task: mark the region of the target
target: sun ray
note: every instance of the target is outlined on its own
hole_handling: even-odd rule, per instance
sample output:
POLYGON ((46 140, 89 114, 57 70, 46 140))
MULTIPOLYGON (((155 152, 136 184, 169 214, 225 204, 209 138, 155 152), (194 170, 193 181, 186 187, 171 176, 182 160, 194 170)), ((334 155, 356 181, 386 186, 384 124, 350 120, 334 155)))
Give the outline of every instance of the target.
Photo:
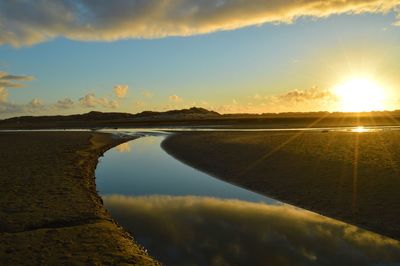
POLYGON ((355 134, 354 153, 353 172, 353 186, 352 201, 352 205, 353 215, 356 215, 357 209, 357 202, 358 184, 358 179, 359 163, 359 159, 360 153, 359 149, 360 139, 360 134, 355 134))
MULTIPOLYGON (((270 157, 295 140, 299 137, 304 134, 305 130, 300 130, 285 141, 273 149, 266 153, 257 160, 241 171, 237 174, 236 174, 235 178, 239 178, 243 176, 264 161, 270 157)), ((307 125, 306 128, 311 128, 317 124, 322 120, 326 118, 326 117, 330 115, 327 113, 313 121, 313 122, 307 125)))

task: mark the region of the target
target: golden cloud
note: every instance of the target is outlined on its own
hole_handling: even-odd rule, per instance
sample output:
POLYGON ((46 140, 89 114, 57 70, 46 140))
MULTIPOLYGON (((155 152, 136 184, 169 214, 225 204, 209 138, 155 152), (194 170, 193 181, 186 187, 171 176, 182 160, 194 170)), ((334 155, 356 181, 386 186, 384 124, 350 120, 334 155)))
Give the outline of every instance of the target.
POLYGON ((116 145, 116 150, 121 153, 127 153, 131 152, 131 148, 129 143, 127 142, 125 143, 123 143, 117 146, 116 145))
POLYGON ((228 0, 208 1, 194 0, 168 1, 147 0, 125 1, 90 1, 86 0, 66 1, 44 0, 40 1, 2 1, 0 12, 0 44, 9 44, 15 46, 30 45, 41 42, 60 36, 76 40, 92 40, 111 41, 132 38, 159 38, 167 36, 185 36, 206 33, 223 30, 230 30, 248 26, 270 23, 291 23, 300 17, 308 16, 319 18, 337 14, 385 13, 391 11, 395 11, 400 5, 399 0, 349 0, 345 1, 337 0, 287 0, 283 1, 247 0, 228 0))
POLYGON ((180 96, 176 95, 171 95, 170 97, 169 95, 169 100, 172 101, 177 102, 181 102, 183 100, 180 96))
POLYGON ((301 102, 317 100, 324 100, 334 102, 338 100, 336 95, 330 90, 326 89, 321 89, 317 87, 312 87, 312 88, 301 90, 296 89, 280 95, 276 97, 282 100, 288 102, 297 102, 295 103, 301 102))
POLYGON ((79 102, 82 107, 89 108, 95 108, 99 107, 110 108, 114 109, 118 107, 118 103, 114 100, 109 100, 108 98, 104 97, 99 98, 93 93, 88 93, 83 97, 79 99, 79 102))
POLYGON ((3 103, 7 101, 8 97, 8 95, 9 95, 7 91, 4 87, 0 87, 0 103, 3 103))
POLYGON ((117 85, 113 87, 115 95, 119 98, 124 98, 128 92, 128 85, 117 85))

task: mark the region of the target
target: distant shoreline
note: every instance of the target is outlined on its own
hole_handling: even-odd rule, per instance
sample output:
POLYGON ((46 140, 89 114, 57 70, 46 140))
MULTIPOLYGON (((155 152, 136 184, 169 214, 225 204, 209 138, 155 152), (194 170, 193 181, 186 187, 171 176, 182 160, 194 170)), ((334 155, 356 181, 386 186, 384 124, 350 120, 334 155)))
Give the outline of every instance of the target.
POLYGON ((172 126, 179 127, 205 127, 228 128, 307 128, 330 127, 363 126, 400 126, 400 111, 359 113, 330 113, 326 112, 304 113, 264 114, 226 114, 222 115, 202 108, 193 108, 188 109, 174 110, 163 112, 156 112, 146 111, 138 114, 122 113, 113 113, 91 112, 83 114, 70 115, 40 116, 28 116, 16 117, 0 120, 0 129, 74 129, 83 128, 88 129, 111 128, 164 127, 172 126))
POLYGON ((331 132, 327 133, 315 132, 185 132, 172 135, 164 140, 162 146, 165 151, 179 160, 195 168, 227 181, 265 195, 330 217, 335 218, 396 239, 400 239, 400 196, 396 190, 400 185, 400 181, 393 162, 400 160, 400 131, 391 132, 372 132, 366 133, 342 132, 331 132), (354 169, 354 147, 356 141, 360 144, 357 166, 357 177, 353 179, 354 169), (383 153, 383 144, 389 154, 383 153), (390 153, 392 158, 387 157, 390 153))

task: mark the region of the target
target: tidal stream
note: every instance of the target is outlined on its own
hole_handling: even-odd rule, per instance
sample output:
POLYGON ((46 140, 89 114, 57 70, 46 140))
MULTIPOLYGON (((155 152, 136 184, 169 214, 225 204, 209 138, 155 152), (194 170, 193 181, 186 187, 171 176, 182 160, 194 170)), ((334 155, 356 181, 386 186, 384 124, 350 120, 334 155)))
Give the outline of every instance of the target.
POLYGON ((134 236, 135 240, 146 248, 150 254, 167 265, 372 265, 400 265, 400 242, 312 212, 283 203, 220 180, 184 164, 167 154, 160 145, 168 133, 150 133, 138 133, 144 136, 109 150, 101 160, 96 170, 97 188, 113 218, 134 236))

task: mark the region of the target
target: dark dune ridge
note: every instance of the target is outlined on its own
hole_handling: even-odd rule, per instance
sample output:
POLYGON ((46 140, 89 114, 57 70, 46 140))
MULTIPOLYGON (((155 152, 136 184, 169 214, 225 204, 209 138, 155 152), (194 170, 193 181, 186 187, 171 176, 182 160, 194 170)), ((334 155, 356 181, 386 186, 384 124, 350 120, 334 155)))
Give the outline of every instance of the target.
POLYGON ((65 115, 43 116, 26 116, 16 117, 0 120, 0 129, 20 129, 81 128, 148 127, 167 127, 182 126, 232 128, 283 128, 322 127, 335 127, 356 126, 360 125, 369 126, 396 126, 400 125, 400 111, 388 111, 356 113, 336 113, 322 112, 300 113, 281 113, 277 114, 273 113, 257 114, 222 114, 202 108, 194 107, 188 109, 172 110, 163 112, 145 111, 137 114, 123 113, 105 113, 94 111, 85 114, 65 115))
POLYGON ((354 133, 350 132, 288 132, 188 132, 172 135, 162 143, 164 149, 179 160, 217 177, 258 192, 312 211, 350 223, 396 239, 400 239, 400 194, 397 190, 400 186, 399 164, 400 160, 400 131, 384 131, 382 132, 354 133))
POLYGON ((96 194, 94 172, 99 157, 108 149, 127 140, 116 139, 107 134, 84 132, 1 132, 0 138, 0 265, 112 265, 129 264, 152 265, 158 264, 141 247, 136 244, 128 234, 111 219, 108 213, 103 207, 101 198, 96 194))

